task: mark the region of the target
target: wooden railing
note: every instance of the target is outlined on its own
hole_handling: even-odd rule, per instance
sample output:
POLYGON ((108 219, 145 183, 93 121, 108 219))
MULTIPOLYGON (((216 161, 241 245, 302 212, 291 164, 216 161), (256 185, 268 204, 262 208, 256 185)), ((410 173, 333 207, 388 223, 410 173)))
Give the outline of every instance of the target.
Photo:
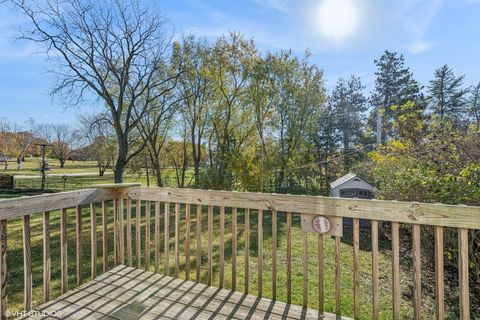
POLYGON ((411 226, 412 235, 413 307, 413 318, 420 319, 422 315, 422 290, 421 225, 433 226, 435 237, 435 317, 442 320, 445 316, 444 253, 444 228, 458 228, 458 252, 459 314, 461 319, 470 319, 468 244, 469 229, 480 230, 480 208, 474 207, 400 202, 270 194, 162 188, 144 188, 121 185, 87 190, 6 200, 0 201, 0 280, 1 286, 0 313, 6 315, 10 279, 7 280, 7 230, 10 220, 21 218, 23 226, 24 288, 24 310, 32 309, 32 287, 31 216, 43 213, 43 302, 50 301, 52 289, 51 236, 50 213, 60 211, 60 272, 61 294, 69 291, 68 256, 68 209, 75 209, 76 286, 84 283, 84 252, 85 229, 90 230, 90 278, 95 278, 100 264, 104 273, 109 267, 109 258, 113 257, 113 265, 124 264, 194 281, 268 297, 317 307, 321 311, 333 311, 337 314, 369 319, 381 319, 379 252, 379 223, 388 222, 391 228, 391 312, 387 317, 400 319, 401 294, 400 227, 411 226), (316 234, 316 249, 311 247, 312 234, 302 231, 300 217, 324 215, 330 218, 352 218, 352 262, 353 292, 342 291, 342 266, 341 235, 334 235, 334 297, 325 296, 327 287, 333 285, 325 281, 327 255, 324 244, 331 236, 316 234), (371 296, 362 297, 361 282, 362 278, 360 252, 360 219, 369 221, 368 228, 371 244, 371 267, 369 279, 371 284, 371 296), (294 270, 295 258, 301 252, 301 295, 294 288, 299 276, 294 270), (354 296, 351 315, 342 310, 342 299, 347 295, 354 296), (326 299, 335 299, 335 310, 325 310, 326 299), (89 226, 83 224, 84 208, 90 209, 89 226), (102 226, 97 225, 97 210, 101 207, 102 226), (368 300, 372 310, 366 312, 361 303, 368 300), (312 296, 311 283, 315 283, 317 295, 312 296), (293 246, 298 242, 302 244, 300 248, 293 246), (113 239, 108 237, 113 228, 113 239), (311 261, 313 250, 316 258, 311 261), (101 241, 101 253, 97 246, 101 241))

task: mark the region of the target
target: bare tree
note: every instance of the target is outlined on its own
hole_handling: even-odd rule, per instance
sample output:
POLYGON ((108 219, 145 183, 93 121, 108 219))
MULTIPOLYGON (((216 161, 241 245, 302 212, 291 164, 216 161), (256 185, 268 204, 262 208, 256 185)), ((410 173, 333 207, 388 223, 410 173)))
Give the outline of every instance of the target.
POLYGON ((14 136, 11 130, 11 126, 5 119, 0 119, 0 161, 4 162, 4 171, 6 172, 8 168, 8 162, 12 156, 16 153, 15 148, 16 146, 14 136))
POLYGON ((15 127, 15 132, 17 148, 17 170, 21 170, 24 159, 28 151, 31 150, 32 145, 35 140, 35 137, 33 133, 34 123, 31 118, 27 123, 27 127, 15 127))
POLYGON ((145 147, 145 143, 139 143, 140 136, 137 131, 138 122, 155 107, 154 102, 173 89, 177 75, 172 75, 161 71, 167 68, 171 39, 165 32, 167 20, 150 8, 143 7, 135 0, 72 0, 68 1, 56 0, 11 0, 30 20, 32 28, 23 32, 21 37, 44 45, 51 58, 55 59, 56 67, 53 71, 58 81, 51 94, 62 96, 66 103, 78 105, 94 94, 104 103, 110 115, 109 120, 114 128, 118 144, 118 155, 115 167, 115 182, 122 182, 125 167, 134 156, 140 154, 145 147))
POLYGON ((36 131, 39 136, 47 142, 50 146, 50 151, 53 157, 59 160, 61 168, 64 168, 65 163, 70 157, 74 148, 75 144, 78 140, 78 135, 71 126, 60 124, 40 124, 36 126, 36 131))

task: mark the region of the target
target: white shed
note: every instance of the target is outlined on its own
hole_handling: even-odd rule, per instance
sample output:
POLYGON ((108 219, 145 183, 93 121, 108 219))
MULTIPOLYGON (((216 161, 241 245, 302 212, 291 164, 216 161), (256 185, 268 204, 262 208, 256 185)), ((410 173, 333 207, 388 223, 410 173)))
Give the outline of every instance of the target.
POLYGON ((374 196, 373 192, 374 186, 369 183, 360 177, 353 173, 349 173, 334 181, 330 184, 331 188, 331 196, 336 197, 353 198, 368 199, 372 199, 374 196))

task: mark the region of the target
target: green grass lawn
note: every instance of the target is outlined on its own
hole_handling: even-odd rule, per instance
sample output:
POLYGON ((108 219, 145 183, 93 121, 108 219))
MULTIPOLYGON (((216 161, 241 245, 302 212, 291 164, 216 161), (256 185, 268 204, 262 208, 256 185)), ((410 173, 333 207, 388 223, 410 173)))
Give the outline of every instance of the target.
MULTIPOLYGON (((23 301, 23 279, 22 226, 20 218, 8 221, 8 291, 9 311, 21 310, 23 301)), ((342 315, 353 316, 353 254, 351 230, 346 229, 341 245, 342 307, 342 315)), ((42 214, 32 215, 32 252, 34 297, 34 307, 42 304, 42 214)), ((302 304, 302 292, 303 270, 302 263, 303 243, 299 215, 294 220, 292 234, 293 251, 292 258, 292 303, 302 304)), ((369 232, 361 232, 361 307, 362 319, 370 319, 372 306, 370 273, 371 267, 371 253, 369 249, 369 232)), ((389 249, 382 249, 379 256, 380 266, 380 295, 381 319, 391 319, 391 274, 390 253, 389 249)), ((334 313, 335 308, 335 286, 334 239, 325 236, 325 311, 334 313)), ((277 299, 286 302, 286 216, 279 212, 278 227, 278 260, 277 299)), ((318 308, 318 288, 317 235, 308 234, 308 270, 309 274, 308 291, 308 307, 318 308)), ((59 212, 51 212, 52 284, 53 298, 60 296, 59 212)), ((264 297, 271 298, 272 285, 271 262, 272 264, 271 215, 265 211, 263 224, 264 250, 264 297)), ((258 288, 258 250, 257 215, 253 210, 250 216, 250 293, 256 295, 258 288)), ((245 264, 244 253, 245 234, 243 210, 239 210, 238 221, 237 274, 237 291, 243 291, 245 282, 244 271, 245 264)), ((68 237, 69 289, 76 285, 75 258, 75 210, 68 210, 68 237)), ((225 287, 230 289, 232 276, 231 254, 232 250, 231 231, 231 214, 228 208, 226 217, 225 254, 225 287)), ((84 268, 84 277, 87 282, 90 277, 90 221, 88 208, 84 208, 83 218, 84 268)), ((402 271, 402 286, 403 292, 401 310, 403 320, 413 318, 412 300, 409 296, 411 279, 411 274, 402 271)), ((213 268, 213 285, 219 286, 219 215, 216 207, 214 215, 213 268)), ((204 207, 202 218, 202 273, 201 282, 207 283, 207 211, 204 207)), ((185 219, 184 206, 181 206, 180 251, 180 278, 185 277, 185 219)), ((191 279, 195 279, 196 222, 194 211, 192 209, 190 243, 191 279)), ((175 267, 174 238, 174 209, 172 205, 170 221, 170 275, 174 274, 175 267)), ((98 258, 97 263, 97 273, 102 271, 101 214, 99 205, 97 211, 98 258)), ((113 267, 113 226, 111 208, 109 214, 109 266, 113 267)), ((164 272, 163 267, 164 249, 164 216, 161 214, 160 233, 160 272, 164 272)), ((154 272, 154 216, 152 207, 151 234, 150 270, 154 272)), ((425 294, 424 299, 424 318, 429 320, 433 316, 431 299, 425 294)), ((142 268, 144 265, 145 249, 144 208, 142 208, 142 268)), ((132 209, 132 218, 133 247, 135 251, 135 205, 132 209)), ((132 264, 137 265, 134 252, 132 264)))
MULTIPOLYGON (((64 168, 60 168, 60 164, 58 160, 54 159, 47 159, 47 161, 53 168, 47 172, 46 189, 57 191, 65 191, 89 188, 93 185, 98 184, 113 183, 113 170, 107 169, 105 176, 101 177, 97 175, 98 170, 96 161, 67 161, 64 168), (74 174, 79 176, 68 176, 64 179, 62 175, 74 174)), ((17 165, 13 162, 9 163, 9 167, 6 173, 17 175, 15 179, 15 188, 20 189, 28 189, 32 190, 41 188, 41 179, 39 169, 41 165, 41 159, 37 158, 28 158, 23 162, 21 170, 17 170, 17 165)), ((162 177, 164 185, 174 187, 176 186, 176 179, 174 169, 167 168, 162 171, 162 177)), ((137 182, 147 186, 147 180, 146 173, 136 174, 132 174, 127 171, 125 178, 125 182, 137 182)), ((19 195, 0 191, 0 198, 8 198, 17 196, 19 195)), ((157 185, 154 177, 150 176, 150 186, 157 185)), ((187 173, 188 179, 190 179, 193 173, 191 169, 187 173)))

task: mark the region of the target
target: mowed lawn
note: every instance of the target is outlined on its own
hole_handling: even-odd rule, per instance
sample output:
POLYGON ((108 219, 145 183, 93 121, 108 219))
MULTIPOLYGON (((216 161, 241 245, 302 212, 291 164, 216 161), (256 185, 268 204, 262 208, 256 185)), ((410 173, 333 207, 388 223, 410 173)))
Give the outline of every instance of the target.
MULTIPOLYGON (((94 161, 67 161, 64 168, 60 168, 60 164, 58 160, 54 159, 47 159, 46 161, 52 168, 47 171, 46 185, 45 188, 54 191, 65 191, 89 188, 93 185, 98 184, 113 183, 113 173, 112 169, 107 169, 104 176, 99 177, 97 163, 94 161)), ((41 178, 40 174, 41 158, 28 158, 22 163, 22 168, 18 170, 16 162, 10 162, 6 173, 15 175, 15 188, 20 189, 40 189, 41 185, 41 178)), ((127 170, 125 176, 125 182, 137 182, 147 186, 147 176, 145 170, 140 173, 132 173, 127 170)), ((175 187, 177 185, 175 171, 171 168, 165 168, 162 172, 162 179, 165 186, 175 187)), ((14 197, 15 194, 0 192, 0 198, 5 198, 14 197)), ((188 170, 186 182, 190 181, 194 170, 188 170)), ((156 182, 150 171, 150 186, 156 185, 156 182)), ((0 168, 3 168, 2 164, 0 164, 0 168)))
MULTIPOLYGON (((8 220, 8 291, 9 311, 22 310, 23 296, 22 226, 21 219, 8 220)), ((342 314, 346 316, 353 316, 353 254, 351 229, 346 228, 341 242, 342 314)), ((43 265, 42 260, 42 214, 35 214, 31 220, 34 299, 34 306, 39 306, 42 302, 43 265)), ((368 230, 362 230, 360 247, 361 273, 361 319, 370 319, 372 306, 371 295, 371 253, 369 249, 370 238, 368 230)), ((296 215, 293 222, 292 239, 292 303, 302 304, 303 268, 302 264, 303 244, 303 236, 300 227, 300 217, 296 215)), ((286 215, 279 212, 278 222, 277 285, 277 299, 283 301, 287 300, 286 215)), ((390 251, 382 248, 379 255, 381 319, 391 319, 391 274, 390 251)), ((308 307, 318 309, 318 235, 308 234, 308 307)), ((325 311, 334 313, 335 309, 335 284, 334 240, 328 236, 324 236, 325 262, 325 311)), ((59 212, 51 212, 52 298, 60 296, 60 245, 59 212)), ((264 297, 271 298, 272 286, 272 261, 271 214, 265 211, 263 224, 264 252, 264 297)), ((258 291, 258 250, 257 213, 254 209, 250 214, 250 293, 255 295, 258 291)), ((244 250, 245 238, 244 211, 239 209, 238 216, 237 279, 237 291, 243 291, 245 286, 245 267, 244 250)), ((76 284, 75 221, 75 210, 68 210, 68 240, 69 288, 74 288, 76 284)), ((90 280, 90 219, 89 208, 83 208, 83 273, 85 281, 90 280)), ((226 213, 225 256, 225 288, 231 288, 232 270, 231 259, 232 255, 231 210, 227 208, 226 213)), ((213 268, 213 285, 219 286, 220 226, 219 211, 216 207, 214 211, 213 268)), ((411 291, 411 273, 402 271, 402 303, 401 307, 402 319, 413 319, 411 291)), ((200 282, 207 283, 207 247, 208 243, 207 208, 203 206, 201 246, 202 258, 201 268, 202 274, 200 282)), ((195 210, 192 206, 190 234, 190 279, 195 279, 196 225, 195 210)), ((180 205, 180 278, 185 277, 185 206, 180 205)), ((96 219, 97 227, 97 272, 102 273, 102 242, 101 207, 97 205, 96 219)), ((174 232, 175 228, 174 205, 170 209, 170 237, 169 273, 173 276, 175 269, 174 232)), ((110 203, 108 217, 109 266, 113 267, 113 224, 111 204, 110 203)), ((164 244, 164 205, 162 202, 160 220, 160 260, 159 269, 163 274, 164 244)), ((151 214, 151 231, 150 270, 155 271, 154 220, 154 212, 152 203, 151 214)), ((145 253, 145 208, 142 204, 141 244, 142 250, 141 265, 144 269, 145 253)), ((432 300, 424 295, 424 319, 432 318, 432 300)), ((135 202, 132 207, 133 266, 137 265, 135 254, 135 202)))

